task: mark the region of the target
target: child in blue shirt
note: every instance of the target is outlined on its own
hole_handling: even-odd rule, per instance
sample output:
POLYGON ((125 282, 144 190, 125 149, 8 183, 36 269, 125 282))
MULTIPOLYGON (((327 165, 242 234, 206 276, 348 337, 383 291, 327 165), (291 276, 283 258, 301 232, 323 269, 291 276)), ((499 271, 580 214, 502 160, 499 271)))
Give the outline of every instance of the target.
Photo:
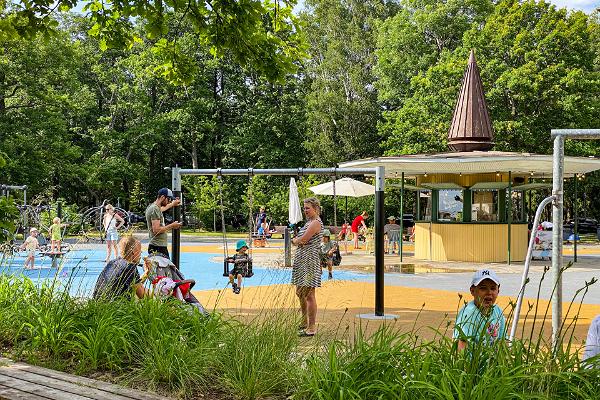
POLYGON ((499 293, 500 281, 494 271, 487 269, 476 271, 472 279, 470 290, 473 300, 464 306, 459 312, 456 320, 453 338, 458 341, 458 349, 461 350, 465 349, 469 343, 483 343, 490 345, 505 337, 505 328, 506 320, 499 306, 495 304, 499 293))

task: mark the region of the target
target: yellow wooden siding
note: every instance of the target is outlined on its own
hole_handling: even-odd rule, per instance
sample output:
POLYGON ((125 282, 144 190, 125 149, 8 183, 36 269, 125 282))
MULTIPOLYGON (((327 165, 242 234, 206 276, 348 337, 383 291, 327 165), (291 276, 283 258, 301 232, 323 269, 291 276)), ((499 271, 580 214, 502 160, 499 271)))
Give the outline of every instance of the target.
MULTIPOLYGON (((439 261, 495 262, 507 262, 507 224, 464 224, 417 223, 415 229, 415 258, 420 259, 439 261)), ((511 261, 523 261, 526 255, 527 249, 528 232, 526 224, 511 225, 511 261)))

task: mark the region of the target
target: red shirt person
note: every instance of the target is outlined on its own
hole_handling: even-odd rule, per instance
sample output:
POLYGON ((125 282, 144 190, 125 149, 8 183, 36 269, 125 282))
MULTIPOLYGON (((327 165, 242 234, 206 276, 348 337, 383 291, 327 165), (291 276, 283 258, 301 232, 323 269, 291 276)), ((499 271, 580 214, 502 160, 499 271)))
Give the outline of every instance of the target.
POLYGON ((365 219, 367 219, 368 215, 366 211, 362 211, 362 213, 356 217, 353 221, 351 225, 351 230, 353 234, 353 238, 354 246, 355 249, 358 249, 358 235, 359 229, 363 228, 366 229, 365 219))

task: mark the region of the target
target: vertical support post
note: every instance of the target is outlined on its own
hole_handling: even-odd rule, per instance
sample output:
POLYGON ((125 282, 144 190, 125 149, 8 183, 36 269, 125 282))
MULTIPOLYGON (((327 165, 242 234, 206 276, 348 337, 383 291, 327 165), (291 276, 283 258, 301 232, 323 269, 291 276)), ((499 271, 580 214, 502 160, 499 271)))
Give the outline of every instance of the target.
MULTIPOLYGON (((180 229, 173 229, 172 232, 172 261, 179 269, 180 265, 180 253, 181 249, 180 247, 181 243, 180 238, 180 229)), ((181 198, 182 193, 181 192, 180 167, 176 166, 172 169, 172 188, 173 194, 175 198, 181 198)), ((173 221, 180 221, 181 217, 181 207, 176 205, 173 209, 173 221)))
POLYGON ((400 228, 401 226, 400 233, 399 250, 400 262, 404 261, 403 260, 403 238, 404 226, 403 222, 404 218, 403 219, 404 213, 404 193, 405 195, 404 186, 404 177, 405 175, 403 171, 402 173, 401 191, 400 208, 400 228))
POLYGON ((552 279, 554 291, 552 297, 552 344, 554 352, 559 344, 559 331, 562 319, 562 287, 563 245, 563 179, 564 157, 564 136, 558 134, 554 140, 553 163, 553 185, 552 194, 555 198, 552 209, 553 222, 552 237, 552 279))
POLYGON ((290 267, 292 266, 291 257, 291 233, 289 227, 286 227, 284 231, 284 266, 286 267, 290 267))
POLYGON ((511 263, 511 234, 512 212, 512 174, 510 170, 508 173, 508 196, 507 219, 507 224, 508 222, 507 229, 508 234, 507 243, 507 262, 509 266, 511 263))
POLYGON ((23 186, 23 239, 25 240, 26 236, 28 232, 28 222, 27 201, 27 185, 23 186))
POLYGON ((420 197, 421 191, 419 190, 417 190, 415 191, 416 195, 416 216, 414 219, 414 221, 420 221, 421 219, 420 201, 420 197))
POLYGON ((574 262, 577 262, 577 250, 578 228, 578 206, 577 202, 578 194, 578 177, 576 173, 574 179, 575 180, 574 185, 574 233, 573 231, 574 239, 574 262))
POLYGON ((375 316, 384 316, 384 271, 385 267, 384 260, 384 225, 385 221, 384 198, 385 176, 385 170, 383 166, 377 166, 376 171, 375 208, 375 316))
POLYGON ((344 222, 347 223, 348 223, 347 211, 348 205, 348 196, 345 196, 345 218, 344 222))
POLYGON ((334 167, 334 171, 333 194, 333 202, 334 222, 334 226, 337 227, 337 204, 336 185, 337 176, 336 171, 336 167, 334 167))
POLYGON ((57 201, 57 217, 62 219, 62 205, 60 201, 57 201))

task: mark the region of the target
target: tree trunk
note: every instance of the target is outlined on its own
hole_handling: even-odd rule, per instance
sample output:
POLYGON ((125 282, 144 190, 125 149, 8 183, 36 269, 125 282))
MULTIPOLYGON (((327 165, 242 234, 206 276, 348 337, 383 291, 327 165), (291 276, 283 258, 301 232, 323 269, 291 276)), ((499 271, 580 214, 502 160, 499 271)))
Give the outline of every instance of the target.
POLYGON ((198 169, 198 163, 197 146, 196 142, 195 137, 193 137, 192 142, 191 156, 192 160, 192 168, 194 169, 198 169))

